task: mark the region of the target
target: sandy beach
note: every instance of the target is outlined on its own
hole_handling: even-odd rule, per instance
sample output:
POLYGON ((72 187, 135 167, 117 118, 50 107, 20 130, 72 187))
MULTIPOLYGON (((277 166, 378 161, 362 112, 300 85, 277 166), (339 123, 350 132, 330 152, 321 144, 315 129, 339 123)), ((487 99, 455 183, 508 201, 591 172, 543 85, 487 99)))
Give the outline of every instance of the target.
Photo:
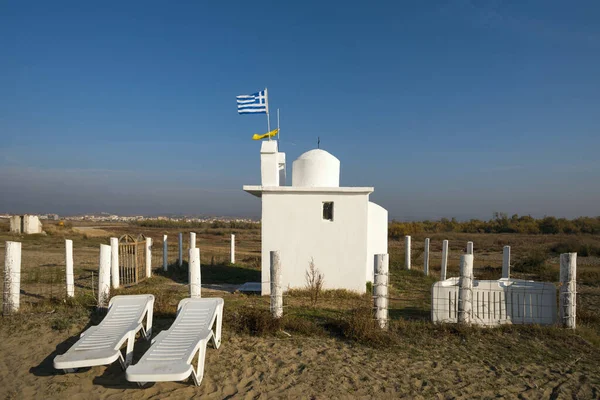
MULTIPOLYGON (((59 332, 46 326, 37 315, 26 323, 24 332, 12 330, 6 323, 0 333, 0 397, 7 399, 155 399, 187 399, 199 397, 210 399, 239 398, 249 399, 284 398, 490 398, 498 396, 512 398, 597 398, 600 394, 600 356, 584 343, 571 344, 568 356, 541 341, 527 351, 521 347, 535 343, 530 340, 520 345, 518 337, 507 338, 484 360, 476 356, 484 345, 475 337, 462 344, 460 340, 447 340, 425 346, 409 343, 389 349, 376 349, 333 338, 315 337, 255 337, 224 332, 223 343, 219 350, 208 348, 204 380, 198 388, 189 381, 157 383, 141 388, 127 381, 118 363, 86 369, 68 375, 52 369, 52 358, 68 349, 85 326, 74 326, 67 331, 59 332), (508 346, 517 354, 528 353, 527 357, 517 360, 507 352, 506 357, 502 357, 503 346, 508 346)), ((149 345, 139 339, 136 343, 134 362, 138 360, 149 345)))

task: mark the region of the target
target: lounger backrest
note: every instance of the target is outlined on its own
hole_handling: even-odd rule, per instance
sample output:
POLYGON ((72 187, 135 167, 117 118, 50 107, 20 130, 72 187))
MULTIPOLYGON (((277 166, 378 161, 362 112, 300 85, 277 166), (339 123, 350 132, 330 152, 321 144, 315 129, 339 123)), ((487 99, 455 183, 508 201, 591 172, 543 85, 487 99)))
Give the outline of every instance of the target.
POLYGON ((189 331, 196 332, 207 330, 209 330, 213 324, 216 317, 216 309, 219 303, 217 299, 194 299, 188 298, 181 301, 178 307, 178 312, 175 326, 189 331))
POLYGON ((199 340, 207 336, 216 317, 216 309, 220 299, 192 299, 188 298, 181 301, 178 307, 178 313, 176 319, 168 331, 168 335, 162 340, 154 346, 152 346, 144 356, 145 361, 174 361, 183 360, 188 363, 199 345, 199 340))
POLYGON ((116 296, 111 299, 109 303, 109 310, 106 316, 93 332, 83 337, 77 348, 78 351, 92 350, 96 350, 118 346, 125 340, 124 333, 133 329, 142 322, 147 307, 153 307, 154 295, 134 295, 132 296, 116 296))
POLYGON ((153 307, 154 299, 154 295, 127 295, 125 296, 115 296, 110 300, 108 312, 106 316, 103 320, 100 325, 119 325, 127 323, 133 323, 137 324, 141 323, 144 317, 146 308, 150 302, 149 307, 153 307))

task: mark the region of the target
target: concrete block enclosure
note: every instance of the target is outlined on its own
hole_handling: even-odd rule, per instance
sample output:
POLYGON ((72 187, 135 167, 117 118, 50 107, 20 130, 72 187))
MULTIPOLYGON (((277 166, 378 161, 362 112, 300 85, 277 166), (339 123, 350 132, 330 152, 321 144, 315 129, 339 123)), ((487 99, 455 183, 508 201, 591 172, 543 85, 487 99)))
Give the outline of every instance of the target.
POLYGON ((367 282, 374 282, 374 255, 387 253, 387 210, 369 200, 369 195, 374 191, 374 187, 339 187, 340 161, 325 150, 313 149, 303 154, 292 164, 292 186, 285 186, 286 174, 285 153, 278 152, 278 141, 263 141, 261 148, 261 185, 242 187, 245 191, 261 198, 262 204, 261 231, 262 241, 261 292, 264 296, 270 294, 270 251, 279 250, 283 290, 306 287, 306 274, 311 261, 324 277, 324 289, 346 289, 362 293, 366 291, 367 282))

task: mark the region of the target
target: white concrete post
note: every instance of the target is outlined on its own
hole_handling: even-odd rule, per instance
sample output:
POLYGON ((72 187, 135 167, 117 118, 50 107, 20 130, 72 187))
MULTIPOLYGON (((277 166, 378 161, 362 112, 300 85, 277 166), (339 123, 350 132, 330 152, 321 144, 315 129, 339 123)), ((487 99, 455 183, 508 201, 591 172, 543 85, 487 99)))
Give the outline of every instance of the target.
POLYGON ((510 277, 510 246, 504 246, 503 249, 503 253, 502 274, 502 278, 509 279, 510 277))
POLYGON ((425 276, 429 276, 429 255, 430 239, 426 237, 425 241, 424 250, 424 272, 425 276))
POLYGON ((20 302, 20 287, 21 265, 21 243, 19 242, 5 241, 5 264, 4 289, 3 314, 10 314, 19 310, 20 302))
POLYGON ((120 284, 119 258, 119 251, 118 238, 113 237, 110 238, 111 252, 111 278, 112 288, 115 289, 119 288, 120 284))
POLYGON ((73 244, 72 240, 66 239, 65 242, 65 261, 66 281, 66 285, 67 297, 74 297, 74 287, 73 252, 73 244))
POLYGON ((375 310, 375 317, 381 329, 387 329, 388 325, 388 297, 389 265, 389 254, 376 254, 374 257, 375 266, 374 277, 373 291, 375 310))
POLYGON ((183 237, 182 233, 179 233, 178 240, 179 245, 178 262, 179 267, 181 267, 183 263, 183 237))
POLYGON ((233 234, 231 234, 231 238, 230 255, 230 262, 231 264, 235 264, 235 235, 233 234))
POLYGON ((166 271, 168 270, 168 248, 167 235, 163 235, 163 270, 166 271))
POLYGON ((440 280, 443 280, 442 281, 447 279, 447 272, 448 250, 448 244, 449 244, 448 240, 443 240, 442 251, 441 269, 440 276, 440 280))
POLYGON ((145 260, 146 276, 147 278, 151 277, 152 273, 151 269, 152 265, 152 238, 146 238, 145 247, 145 260))
POLYGON ((411 236, 406 235, 408 236, 405 236, 405 269, 410 271, 411 267, 411 236))
POLYGON ((473 255, 474 254, 473 251, 473 243, 472 241, 468 241, 467 244, 467 249, 466 253, 469 254, 473 255))
POLYGON ((281 272, 280 257, 279 251, 270 251, 270 275, 271 279, 270 286, 271 291, 270 306, 271 313, 274 318, 280 318, 283 314, 283 308, 282 287, 281 282, 282 276, 281 272))
POLYGON ((472 299, 473 277, 473 255, 471 254, 461 255, 460 266, 459 288, 458 309, 458 323, 468 324, 471 323, 472 313, 472 299))
POLYGON ((189 250, 189 282, 189 289, 191 298, 201 298, 201 281, 200 248, 194 248, 189 250))
POLYGON ((562 323, 566 328, 576 329, 576 265, 577 253, 565 253, 560 255, 560 275, 559 298, 559 316, 562 323))
POLYGON ((190 241, 189 248, 191 249, 196 248, 196 233, 194 232, 190 232, 190 241))
POLYGON ((98 277, 98 308, 105 308, 108 306, 110 294, 110 275, 111 253, 111 246, 102 244, 100 247, 99 270, 98 277))

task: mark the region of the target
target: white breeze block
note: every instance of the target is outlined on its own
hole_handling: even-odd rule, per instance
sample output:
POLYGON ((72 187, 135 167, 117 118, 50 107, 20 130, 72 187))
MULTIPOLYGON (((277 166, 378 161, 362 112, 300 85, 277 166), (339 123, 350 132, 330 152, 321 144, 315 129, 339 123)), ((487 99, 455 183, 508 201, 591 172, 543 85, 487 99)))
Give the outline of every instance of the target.
MULTIPOLYGON (((556 323, 556 287, 552 283, 510 279, 502 279, 498 280, 473 280, 472 309, 472 315, 471 322, 476 325, 493 326, 504 324, 536 324, 547 325, 556 323)), ((458 287, 459 277, 437 282, 432 286, 432 309, 431 313, 433 322, 457 323, 458 303, 458 287)))

